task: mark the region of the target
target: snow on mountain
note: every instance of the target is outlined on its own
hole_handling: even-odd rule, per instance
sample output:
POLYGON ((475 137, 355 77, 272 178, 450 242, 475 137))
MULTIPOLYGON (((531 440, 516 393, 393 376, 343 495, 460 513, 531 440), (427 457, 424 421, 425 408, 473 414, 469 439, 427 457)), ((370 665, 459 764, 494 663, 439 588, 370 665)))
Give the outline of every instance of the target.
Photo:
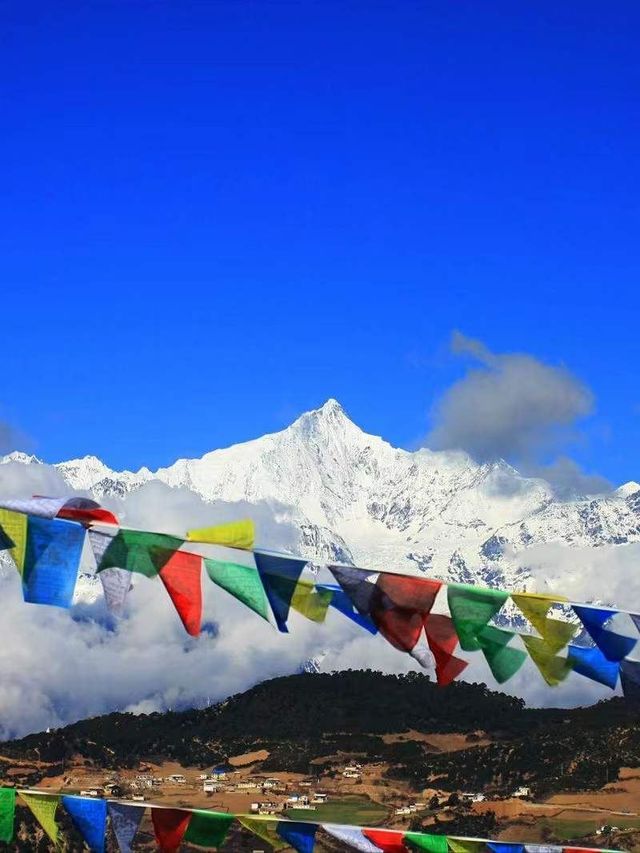
MULTIPOLYGON (((463 452, 408 451, 394 448, 381 438, 366 434, 350 420, 338 402, 330 400, 322 407, 304 414, 283 431, 205 454, 201 459, 182 459, 158 471, 115 472, 92 455, 55 466, 71 488, 91 492, 99 499, 121 498, 153 480, 190 490, 210 502, 270 503, 300 530, 299 551, 306 556, 410 572, 421 571, 446 579, 516 587, 526 586, 530 574, 514 556, 533 546, 552 542, 578 546, 616 545, 640 540, 640 485, 630 482, 609 495, 560 501, 549 483, 541 479, 525 478, 503 461, 479 464, 463 452)), ((0 460, 28 465, 40 464, 36 458, 14 453, 0 460)))

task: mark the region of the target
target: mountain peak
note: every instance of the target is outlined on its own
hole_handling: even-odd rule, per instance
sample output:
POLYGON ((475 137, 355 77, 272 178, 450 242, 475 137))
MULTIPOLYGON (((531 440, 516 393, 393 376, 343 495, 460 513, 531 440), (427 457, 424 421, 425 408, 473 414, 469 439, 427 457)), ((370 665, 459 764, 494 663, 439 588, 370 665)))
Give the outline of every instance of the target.
POLYGON ((291 426, 308 433, 331 431, 349 429, 360 430, 350 419, 343 408, 337 400, 330 398, 321 407, 309 411, 301 415, 291 426))

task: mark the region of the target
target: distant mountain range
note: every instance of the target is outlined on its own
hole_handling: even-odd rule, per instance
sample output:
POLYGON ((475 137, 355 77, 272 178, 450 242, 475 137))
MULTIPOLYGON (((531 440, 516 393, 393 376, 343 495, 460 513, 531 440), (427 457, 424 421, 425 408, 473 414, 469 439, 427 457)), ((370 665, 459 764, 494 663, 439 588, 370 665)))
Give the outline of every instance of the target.
MULTIPOLYGON (((523 556, 530 547, 552 542, 578 546, 620 545, 640 541, 640 485, 633 481, 604 496, 574 495, 570 500, 560 499, 546 480, 524 477, 504 461, 480 464, 463 452, 410 451, 394 448, 379 437, 368 435, 352 422, 338 402, 330 400, 320 408, 304 414, 283 431, 205 454, 201 459, 183 459, 154 472, 142 467, 138 472, 113 471, 93 455, 55 465, 70 489, 86 491, 101 499, 123 498, 153 480, 192 491, 207 501, 273 505, 278 517, 292 523, 300 531, 296 549, 305 556, 338 560, 376 569, 387 568, 411 573, 424 572, 449 580, 510 587, 526 585, 530 574, 523 556)), ((0 463, 41 464, 39 459, 17 452, 1 458, 0 463)))

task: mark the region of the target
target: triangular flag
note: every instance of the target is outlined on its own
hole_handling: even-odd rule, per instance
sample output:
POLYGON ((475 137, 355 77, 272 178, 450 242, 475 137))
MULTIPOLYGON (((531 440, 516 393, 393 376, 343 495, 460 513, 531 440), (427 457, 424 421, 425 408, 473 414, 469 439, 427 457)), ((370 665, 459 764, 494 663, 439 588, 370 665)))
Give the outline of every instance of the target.
POLYGON ((151 577, 155 577, 165 561, 169 559, 172 554, 180 548, 184 540, 165 534, 143 531, 120 529, 116 536, 111 539, 98 564, 97 568, 98 572, 111 567, 125 569, 151 577))
POLYGON ((353 567, 329 565, 329 569, 342 589, 349 598, 358 612, 363 615, 370 616, 373 603, 380 595, 375 583, 371 581, 372 572, 353 567))
POLYGON ((64 504, 57 513, 57 517, 76 521, 86 525, 97 523, 119 524, 118 519, 111 511, 105 509, 93 500, 81 497, 75 497, 66 500, 64 504))
POLYGON ((626 658, 637 643, 636 639, 620 635, 603 627, 606 622, 619 612, 615 610, 604 608, 595 608, 578 605, 573 605, 573 609, 579 617, 587 631, 608 660, 618 662, 626 658))
POLYGON ((364 829, 363 833, 373 844, 385 853, 407 853, 404 843, 404 833, 400 831, 387 830, 383 829, 364 829))
POLYGON ((450 850, 454 853, 479 853, 485 846, 484 842, 475 840, 448 837, 447 839, 450 850))
POLYGON ((158 573, 188 634, 195 636, 200 635, 202 616, 202 601, 201 572, 202 558, 197 555, 180 551, 173 551, 166 560, 162 557, 162 565, 158 573))
POLYGON ((430 613, 439 591, 443 585, 441 581, 429 579, 391 574, 380 574, 376 584, 388 599, 387 606, 393 605, 397 607, 422 613, 425 617, 430 613))
POLYGON ((254 556, 257 568, 261 578, 278 627, 281 632, 288 633, 287 622, 292 596, 295 588, 291 588, 285 583, 278 583, 279 580, 297 581, 308 561, 255 552, 254 556))
POLYGON ((363 853, 380 853, 380 848, 375 845, 372 841, 365 836, 359 827, 335 824, 326 824, 322 823, 322 828, 333 837, 346 844, 363 853))
POLYGON ((487 842, 487 845, 493 853, 524 853, 524 845, 516 843, 502 842, 493 842, 487 842))
POLYGON ((5 787, 0 787, 0 841, 8 843, 12 843, 14 832, 15 804, 16 796, 16 792, 15 788, 5 787))
POLYGON ((620 663, 620 672, 621 684, 625 698, 635 702, 640 700, 640 662, 625 660, 620 663))
POLYGON ((299 853, 312 853, 315 842, 315 836, 318 828, 318 824, 290 821, 280 821, 277 825, 276 830, 279 836, 299 853))
POLYGON ((425 621, 425 630, 428 644, 435 661, 436 676, 439 686, 446 686, 458 677, 467 666, 467 662, 454 656, 453 652, 458 644, 458 637, 451 619, 445 615, 431 614, 425 621))
POLYGON ((107 811, 107 804, 105 800, 101 799, 73 796, 62 796, 62 804, 69 814, 76 828, 81 834, 92 853, 104 853, 105 847, 105 838, 107 811))
POLYGON ((554 648, 549 648, 544 639, 533 636, 521 635, 522 640, 531 658, 546 682, 551 686, 556 686, 567 678, 572 669, 571 661, 556 655, 554 648))
POLYGON ((186 537, 188 541, 212 544, 239 549, 250 550, 254 547, 255 533, 253 520, 248 519, 239 521, 187 531, 186 537))
POLYGON ((55 821, 55 814, 60 798, 59 796, 51 796, 43 794, 24 793, 20 791, 20 797, 30 809, 41 826, 50 839, 56 844, 58 835, 58 827, 55 821))
POLYGON ((126 598, 131 587, 132 572, 125 569, 113 568, 109 568, 100 572, 98 576, 101 582, 106 604, 109 611, 117 615, 123 615, 126 598))
POLYGON ((28 522, 23 577, 23 592, 24 600, 31 603, 51 605, 66 608, 71 606, 85 538, 85 530, 80 524, 56 519, 50 520, 37 517, 29 517, 28 522))
POLYGON ((427 853, 448 853, 448 845, 446 836, 436 835, 425 833, 409 832, 405 834, 405 840, 410 844, 427 853))
POLYGON ((379 595, 371 600, 371 617, 380 631, 390 643, 400 650, 410 652, 414 649, 421 635, 425 620, 432 608, 436 597, 442 585, 440 581, 388 574, 381 574, 375 584, 379 595))
POLYGON ((217 848, 221 846, 228 832, 230 826, 235 818, 233 814, 202 810, 196 810, 192 812, 190 821, 183 839, 185 843, 191 843, 202 847, 217 848))
POLYGON ((585 677, 609 687, 614 690, 617 683, 620 667, 618 663, 607 660, 598 647, 588 648, 569 645, 568 658, 574 671, 585 677))
POLYGON ((539 632, 550 652, 554 653, 563 649, 579 630, 579 625, 550 617, 547 614, 554 604, 560 603, 562 599, 543 595, 526 593, 511 594, 512 599, 527 619, 539 632))
POLYGON ((126 804, 109 802, 108 809, 111 824, 118 846, 120 853, 131 853, 133 842, 144 814, 145 808, 126 804))
POLYGON ((527 657, 526 653, 520 649, 512 648, 507 645, 516 634, 511 632, 491 626, 487 626, 476 636, 486 660, 496 681, 501 684, 507 681, 520 669, 527 657))
POLYGON ((27 516, 5 509, 0 509, 0 527, 9 541, 4 543, 3 550, 7 547, 19 573, 23 575, 26 548, 27 532, 27 516))
POLYGON ((204 563, 207 572, 211 580, 243 603, 263 618, 269 622, 269 607, 263 584, 256 568, 235 563, 205 558, 204 563))
POLYGON ((356 610, 350 598, 339 585, 323 584, 318 584, 317 589, 323 588, 329 590, 332 594, 330 606, 337 610, 373 635, 379 632, 376 626, 369 617, 361 614, 356 610))
POLYGON ((316 586, 313 582, 305 580, 299 580, 295 586, 290 602, 290 606, 297 612, 314 622, 321 623, 325 620, 328 608, 331 602, 332 594, 321 586, 316 586))
POLYGON ((483 648, 478 638, 480 633, 490 621, 499 611, 508 597, 508 593, 499 590, 479 588, 463 584, 449 584, 447 591, 448 603, 451 614, 459 639, 461 648, 466 651, 474 651, 483 648))
POLYGON ((526 852, 527 853, 560 853, 563 851, 563 847, 555 845, 531 844, 527 844, 523 846, 526 852))
POLYGON ((188 825, 192 812, 178 809, 153 807, 151 813, 155 836, 159 849, 163 853, 177 853, 188 825))
POLYGON ((250 817, 243 815, 238 815, 237 817, 240 824, 256 836, 264 841, 277 851, 283 849, 288 845, 281 841, 277 833, 278 820, 268 817, 263 818, 257 817, 250 817))

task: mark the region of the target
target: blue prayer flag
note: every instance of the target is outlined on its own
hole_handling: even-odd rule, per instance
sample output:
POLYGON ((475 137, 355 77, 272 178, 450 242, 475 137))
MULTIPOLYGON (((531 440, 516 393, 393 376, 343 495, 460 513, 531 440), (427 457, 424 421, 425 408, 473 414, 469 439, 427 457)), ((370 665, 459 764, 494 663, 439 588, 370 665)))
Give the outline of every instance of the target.
POLYGON ((110 802, 108 808, 111 824, 120 852, 121 853, 131 853, 133 841, 137 832, 145 810, 144 807, 135 806, 110 802))
POLYGON ((599 648, 588 648, 570 645, 568 651, 568 659, 574 671, 588 678, 611 688, 615 689, 617 683, 619 671, 619 663, 607 659, 599 648))
POLYGON ((636 645, 637 640, 616 633, 603 627, 610 618, 616 615, 618 611, 610 609, 589 607, 578 605, 572 605, 575 611, 593 640, 608 660, 618 662, 624 659, 636 645))
POLYGON ((331 584, 318 584, 317 588, 331 591, 333 595, 329 605, 334 608, 372 634, 376 634, 378 631, 377 627, 369 617, 359 613, 355 608, 350 598, 341 587, 331 584))
POLYGON ((622 661, 620 665, 620 674, 622 687, 625 698, 635 701, 640 701, 640 661, 622 661))
POLYGON ((23 592, 24 600, 32 603, 52 605, 67 608, 71 606, 85 537, 85 530, 81 524, 57 519, 50 520, 38 517, 29 516, 28 521, 23 580, 23 592))
POLYGON ((288 633, 287 623, 291 599, 295 590, 295 585, 308 561, 265 554, 260 552, 254 552, 255 563, 262 582, 278 628, 281 632, 288 633))
POLYGON ((62 796, 62 803, 69 814, 75 826, 81 834, 92 853, 104 853, 105 847, 105 837, 107 810, 107 804, 105 800, 72 796, 62 796))
POLYGON ((524 853, 524 845, 515 843, 499 842, 488 842, 487 845, 494 853, 524 853))
POLYGON ((301 823, 293 821, 281 821, 277 823, 276 831, 278 835, 300 853, 312 853, 315 841, 315 835, 318 828, 318 824, 313 824, 301 823))

